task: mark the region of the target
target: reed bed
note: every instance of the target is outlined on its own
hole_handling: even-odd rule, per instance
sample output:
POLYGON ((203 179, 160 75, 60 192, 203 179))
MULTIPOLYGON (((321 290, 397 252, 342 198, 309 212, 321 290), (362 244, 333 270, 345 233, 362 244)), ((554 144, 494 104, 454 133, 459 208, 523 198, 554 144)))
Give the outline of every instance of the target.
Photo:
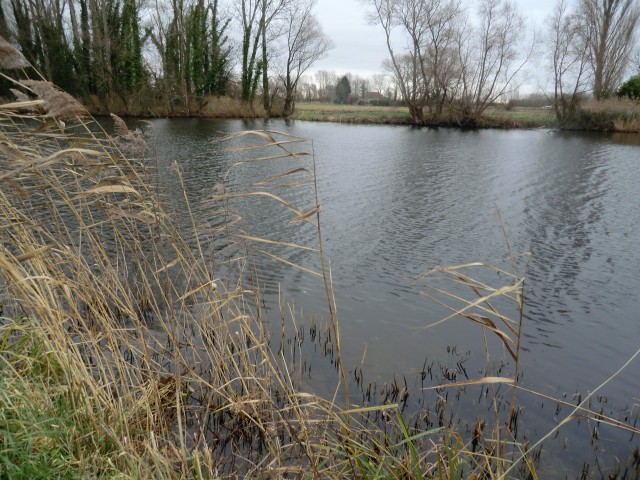
MULTIPOLYGON (((165 207, 164 198, 177 192, 163 190, 145 137, 114 116, 114 135, 108 135, 77 102, 44 80, 27 80, 27 64, 12 61, 1 66, 15 70, 3 79, 13 84, 17 100, 0 107, 0 477, 5 478, 445 478, 535 478, 535 450, 517 442, 518 360, 522 321, 522 275, 477 264, 432 271, 443 276, 428 292, 452 309, 451 318, 462 317, 480 325, 489 349, 490 337, 497 340, 517 366, 513 376, 488 375, 460 383, 452 376, 435 390, 439 401, 416 418, 404 413, 410 390, 397 379, 381 388, 369 384, 354 370, 363 401, 356 406, 340 353, 340 332, 331 285, 331 275, 323 255, 318 194, 312 145, 308 141, 277 132, 241 132, 227 139, 230 155, 239 156, 234 168, 251 168, 267 174, 246 184, 214 186, 207 201, 212 220, 200 225, 192 216, 179 162, 172 169, 184 203, 178 218, 165 207), (327 324, 310 328, 312 341, 322 344, 336 369, 335 394, 327 399, 305 390, 296 379, 300 358, 287 352, 302 341, 296 324, 294 339, 275 338, 263 311, 259 287, 251 261, 257 256, 316 277, 324 284, 327 301, 327 324), (495 401, 495 426, 478 422, 469 434, 457 430, 445 413, 449 389, 490 388, 504 383, 513 389, 506 419, 495 401), (285 238, 254 237, 243 221, 243 213, 255 201, 272 202, 273 220, 314 232, 309 245, 294 244, 285 238), (495 273, 502 284, 492 286, 467 271, 479 268, 495 273), (503 313, 502 303, 516 311, 512 318, 503 313), (440 281, 453 281, 455 288, 441 287, 440 281), (459 286, 471 294, 469 298, 455 292, 459 286), (288 195, 302 189, 307 195, 288 195)), ((581 406, 582 416, 598 415, 581 406)))
MULTIPOLYGON (((15 82, 24 100, 0 107, 3 156, 7 163, 0 178, 1 242, 3 370, 6 383, 3 412, 14 412, 21 422, 5 415, 1 429, 12 434, 3 439, 3 475, 28 474, 27 462, 35 462, 34 469, 45 469, 60 452, 46 449, 58 441, 50 429, 62 432, 60 468, 71 469, 75 477, 120 474, 146 478, 234 474, 255 476, 257 472, 287 473, 322 468, 320 456, 312 446, 327 435, 329 404, 295 389, 282 356, 272 351, 260 314, 258 293, 243 281, 249 244, 278 243, 231 233, 234 214, 226 210, 228 220, 209 233, 224 236, 226 245, 215 253, 237 272, 232 283, 218 277, 212 257, 206 257, 194 224, 190 245, 162 208, 162 193, 153 190, 142 137, 116 118, 116 138, 109 137, 68 96, 63 98, 65 116, 53 114, 48 102, 63 94, 45 82, 15 82), (50 434, 33 432, 30 425, 41 412, 50 434)), ((313 214, 301 212, 277 196, 266 192, 220 193, 216 199, 222 206, 234 196, 265 195, 293 213, 292 221, 305 221, 313 214)), ((290 178, 299 172, 286 172, 278 178, 290 178)), ((296 157, 295 151, 283 156, 296 157)))
MULTIPOLYGON (((3 316, 0 324, 2 384, 0 426, 0 472, 7 478, 121 476, 126 478, 309 477, 350 477, 353 472, 350 456, 359 412, 296 388, 284 349, 274 349, 262 314, 259 295, 250 274, 250 256, 257 254, 327 280, 327 299, 331 302, 328 272, 299 266, 281 252, 306 252, 321 256, 319 245, 308 246, 252 236, 240 228, 242 222, 233 202, 261 197, 285 212, 288 223, 319 229, 312 157, 296 148, 301 139, 263 132, 244 132, 227 141, 243 143, 229 152, 244 156, 238 164, 277 164, 283 169, 234 192, 216 187, 210 197, 212 216, 222 220, 195 226, 184 190, 186 209, 178 222, 163 210, 163 195, 176 193, 159 191, 143 136, 115 116, 115 136, 108 136, 73 99, 42 79, 35 82, 4 77, 13 83, 18 101, 0 106, 0 143, 3 154, 0 199, 0 294, 3 316), (308 187, 311 207, 292 205, 282 191, 308 187)), ((331 310, 327 330, 340 372, 338 322, 331 310)), ((175 164, 174 173, 181 182, 180 165, 175 164)))
POLYGON ((613 98, 600 101, 589 101, 584 103, 576 114, 575 123, 578 128, 589 130, 593 130, 610 131, 628 133, 636 133, 640 132, 640 101, 625 98, 613 98))

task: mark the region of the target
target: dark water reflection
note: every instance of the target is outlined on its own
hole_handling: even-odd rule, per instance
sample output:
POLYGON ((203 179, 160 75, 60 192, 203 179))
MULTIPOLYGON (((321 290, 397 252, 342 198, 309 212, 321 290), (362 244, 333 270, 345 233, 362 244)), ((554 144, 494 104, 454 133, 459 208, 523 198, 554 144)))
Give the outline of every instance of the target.
MULTIPOLYGON (((477 328, 455 320, 434 329, 423 328, 441 317, 445 311, 420 294, 422 288, 413 278, 436 265, 451 265, 473 261, 502 262, 508 254, 496 211, 500 212, 514 252, 532 252, 526 279, 526 304, 522 368, 524 384, 547 394, 590 392, 640 347, 640 306, 638 270, 640 263, 640 203, 636 192, 640 181, 640 150, 636 136, 614 136, 543 131, 494 131, 422 130, 402 127, 358 126, 275 121, 267 126, 312 139, 318 166, 324 240, 332 265, 334 286, 341 319, 343 350, 347 365, 359 363, 363 349, 367 347, 366 373, 372 378, 385 379, 395 374, 408 375, 422 367, 425 358, 446 358, 448 346, 481 354, 482 340, 477 328)), ((159 166, 166 169, 175 159, 181 167, 197 219, 207 221, 207 212, 200 201, 229 169, 232 161, 211 141, 225 133, 251 128, 265 128, 262 122, 187 120, 155 120, 159 166)), ((321 285, 315 278, 271 265, 260 271, 268 299, 278 291, 278 285, 308 313, 324 311, 321 285)), ((635 410, 639 402, 640 369, 637 361, 605 389, 610 411, 635 410)), ((280 214, 266 207, 253 212, 252 234, 268 234, 280 214)), ((606 432, 605 447, 622 457, 630 450, 629 436, 606 432)), ((313 231, 292 231, 290 241, 306 244, 313 243, 313 231)), ((552 418, 540 422, 538 434, 554 424, 552 418)), ((226 181, 241 183, 247 179, 230 176, 226 181)), ((528 408, 534 411, 538 404, 532 400, 528 408)))

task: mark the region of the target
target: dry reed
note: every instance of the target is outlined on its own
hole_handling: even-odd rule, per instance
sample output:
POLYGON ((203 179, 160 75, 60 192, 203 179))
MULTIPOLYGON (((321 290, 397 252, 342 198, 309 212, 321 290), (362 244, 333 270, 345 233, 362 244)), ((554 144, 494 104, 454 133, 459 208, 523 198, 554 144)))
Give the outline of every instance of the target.
MULTIPOLYGON (((299 472, 302 464, 313 470, 321 468, 319 454, 311 446, 326 433, 329 404, 295 389, 283 358, 272 352, 265 326, 256 315, 259 294, 242 280, 246 261, 236 258, 236 284, 218 278, 199 240, 189 245, 162 207, 158 192, 151 189, 140 138, 128 130, 122 121, 116 118, 118 138, 111 139, 71 101, 46 107, 56 92, 42 82, 19 82, 15 85, 45 103, 41 113, 13 107, 0 108, 4 171, 0 175, 0 276, 5 330, 23 318, 27 325, 17 336, 33 335, 52 356, 46 360, 63 372, 60 381, 68 390, 64 397, 73 404, 74 416, 90 412, 96 428, 89 444, 108 438, 113 450, 103 454, 119 470, 141 472, 142 477, 194 475, 195 462, 211 474, 251 474, 258 471, 299 472), (62 115, 68 123, 57 123, 62 115)), ((292 263, 267 249, 272 246, 309 250, 305 247, 233 233, 228 223, 208 234, 223 236, 225 243, 249 251, 254 244, 277 261, 292 263)), ((261 186, 259 191, 292 212, 290 220, 309 222, 311 217, 261 186)), ((210 199, 223 205, 233 196, 247 196, 253 192, 242 192, 210 199)), ((278 176, 283 180, 309 171, 308 166, 278 176)), ((79 449, 74 460, 84 464, 90 450, 79 449)), ((278 154, 300 164, 300 154, 278 154)))
MULTIPOLYGON (((292 228, 317 230, 320 210, 315 189, 313 158, 305 140, 274 132, 243 132, 226 140, 239 158, 232 171, 265 162, 273 166, 270 176, 234 189, 217 187, 207 200, 214 220, 197 228, 184 190, 186 214, 177 222, 163 209, 163 192, 154 187, 153 162, 142 148, 128 149, 131 131, 115 116, 117 137, 109 138, 95 121, 72 108, 32 110, 11 104, 0 107, 0 140, 3 162, 0 179, 0 280, 2 368, 11 395, 0 397, 9 412, 47 412, 49 423, 62 425, 63 470, 54 470, 49 456, 61 453, 51 447, 51 432, 27 434, 32 417, 24 421, 26 428, 5 439, 4 472, 27 472, 26 466, 44 458, 37 467, 54 476, 114 476, 151 478, 284 477, 352 477, 355 468, 352 456, 372 455, 385 441, 359 409, 344 410, 335 403, 298 389, 291 373, 297 369, 282 349, 273 349, 256 285, 250 279, 252 254, 328 279, 321 261, 319 270, 295 262, 301 255, 318 255, 322 245, 299 245, 281 239, 256 237, 241 228, 242 202, 270 201, 292 228), (309 190, 301 204, 291 203, 287 191, 309 190), (56 402, 41 406, 47 397, 56 402)), ((27 102, 42 106, 48 93, 38 84, 15 81, 16 89, 34 96, 27 102)), ((328 328, 340 365, 338 319, 332 314, 328 328)), ((176 163, 173 174, 182 182, 182 171, 176 163)), ((402 471, 404 464, 401 456, 393 468, 402 471)), ((10 419, 0 417, 0 429, 10 419)), ((333 299, 327 282, 328 301, 333 299)))
POLYGON ((0 37, 0 67, 6 69, 10 69, 10 70, 27 68, 29 64, 21 53, 1 36, 0 37))

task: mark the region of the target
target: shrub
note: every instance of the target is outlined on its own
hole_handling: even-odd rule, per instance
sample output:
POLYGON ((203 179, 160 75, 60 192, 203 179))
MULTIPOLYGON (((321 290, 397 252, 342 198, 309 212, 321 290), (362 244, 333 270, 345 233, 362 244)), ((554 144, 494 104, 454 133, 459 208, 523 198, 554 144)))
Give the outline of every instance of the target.
POLYGON ((622 84, 617 93, 618 97, 628 97, 632 99, 640 99, 640 74, 639 74, 632 77, 622 84))

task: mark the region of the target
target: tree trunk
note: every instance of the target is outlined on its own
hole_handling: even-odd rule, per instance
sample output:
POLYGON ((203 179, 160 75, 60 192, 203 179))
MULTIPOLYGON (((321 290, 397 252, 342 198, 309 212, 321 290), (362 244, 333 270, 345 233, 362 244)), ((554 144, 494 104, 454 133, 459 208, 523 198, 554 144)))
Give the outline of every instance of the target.
POLYGON ((261 25, 262 35, 262 76, 263 98, 263 105, 267 119, 271 116, 271 105, 269 91, 268 64, 266 34, 266 9, 267 1, 263 0, 262 5, 261 25))
POLYGON ((424 112, 422 106, 417 106, 415 103, 408 101, 407 104, 411 118, 412 124, 417 125, 425 125, 424 112))
POLYGON ((283 114, 285 117, 289 117, 290 115, 294 113, 295 106, 293 92, 286 92, 283 109, 283 114))

